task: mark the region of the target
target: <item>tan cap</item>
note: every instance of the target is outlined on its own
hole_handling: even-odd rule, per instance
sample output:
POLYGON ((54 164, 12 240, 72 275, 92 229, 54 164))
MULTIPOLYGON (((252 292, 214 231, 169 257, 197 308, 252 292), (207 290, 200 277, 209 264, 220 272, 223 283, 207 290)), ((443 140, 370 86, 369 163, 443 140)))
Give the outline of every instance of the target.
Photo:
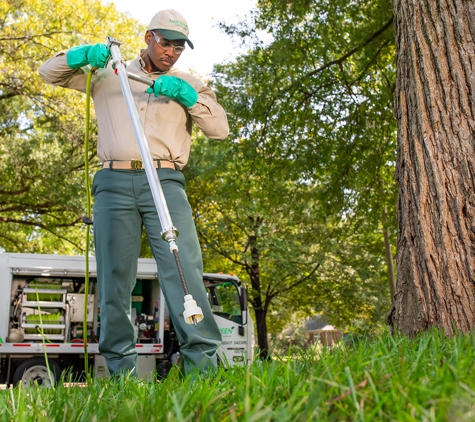
POLYGON ((150 31, 153 30, 158 30, 163 37, 169 40, 186 40, 190 48, 194 49, 192 42, 188 38, 189 31, 187 22, 181 14, 172 9, 168 9, 159 12, 153 17, 147 29, 150 31))

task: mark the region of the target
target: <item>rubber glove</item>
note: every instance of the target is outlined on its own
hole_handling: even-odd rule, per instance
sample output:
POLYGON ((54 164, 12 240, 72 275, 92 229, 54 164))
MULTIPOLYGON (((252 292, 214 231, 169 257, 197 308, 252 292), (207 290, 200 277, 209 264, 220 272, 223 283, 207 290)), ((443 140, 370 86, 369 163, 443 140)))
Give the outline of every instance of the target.
POLYGON ((89 64, 94 68, 105 68, 110 57, 109 47, 104 42, 92 45, 82 45, 71 48, 67 53, 66 57, 67 63, 73 70, 89 64))
POLYGON ((189 83, 184 80, 174 76, 163 75, 154 81, 154 84, 145 91, 150 94, 154 93, 155 97, 162 95, 178 101, 189 108, 196 104, 198 97, 198 93, 189 83))

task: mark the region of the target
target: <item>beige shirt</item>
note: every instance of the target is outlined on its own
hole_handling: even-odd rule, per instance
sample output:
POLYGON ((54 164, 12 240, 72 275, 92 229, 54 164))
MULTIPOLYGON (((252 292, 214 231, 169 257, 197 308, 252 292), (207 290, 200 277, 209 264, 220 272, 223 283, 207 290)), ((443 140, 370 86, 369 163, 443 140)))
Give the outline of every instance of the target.
MULTIPOLYGON (((198 102, 190 108, 164 96, 156 96, 145 92, 148 86, 142 83, 129 79, 132 92, 149 147, 152 158, 173 161, 180 170, 188 161, 190 149, 192 122, 196 124, 208 138, 223 139, 229 135, 229 127, 225 111, 217 102, 215 93, 194 76, 172 67, 166 74, 175 76, 185 80, 198 91, 198 102)), ((142 160, 131 121, 122 92, 118 77, 109 62, 108 68, 97 70, 92 78, 91 92, 99 128, 98 149, 98 157, 102 162, 110 160, 142 160)), ((85 92, 89 67, 73 70, 68 65, 66 59, 66 50, 52 57, 39 68, 39 74, 48 83, 85 92)), ((139 57, 127 63, 127 71, 146 78, 155 79, 163 75, 158 73, 149 73, 144 70, 144 63, 139 57)))

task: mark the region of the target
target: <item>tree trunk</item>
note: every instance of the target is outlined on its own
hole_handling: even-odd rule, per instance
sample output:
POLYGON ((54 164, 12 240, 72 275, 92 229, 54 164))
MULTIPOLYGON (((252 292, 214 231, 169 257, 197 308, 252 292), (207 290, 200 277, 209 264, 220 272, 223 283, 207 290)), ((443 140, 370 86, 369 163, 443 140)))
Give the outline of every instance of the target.
POLYGON ((397 253, 397 280, 394 304, 388 319, 391 329, 411 335, 434 326, 442 328, 450 335, 456 331, 467 332, 475 327, 474 249, 475 245, 475 194, 474 189, 475 167, 475 80, 474 67, 475 7, 473 1, 461 0, 393 0, 395 20, 397 57, 397 78, 395 112, 398 124, 398 155, 396 169, 399 196, 397 207, 398 228, 397 253))
MULTIPOLYGON (((247 269, 250 279, 253 292, 251 302, 254 308, 257 337, 257 342, 259 350, 259 355, 260 359, 264 360, 269 358, 268 336, 266 319, 268 304, 266 298, 262 295, 260 279, 260 253, 257 244, 257 235, 251 235, 248 239, 248 245, 250 249, 252 259, 251 264, 247 269)), ((262 217, 247 217, 251 223, 254 230, 258 229, 262 223, 262 217)))
POLYGON ((258 308, 254 307, 255 318, 256 320, 257 341, 259 352, 258 351, 260 360, 265 360, 270 357, 268 345, 268 336, 266 318, 266 312, 262 308, 258 308))
POLYGON ((254 310, 257 338, 257 343, 259 351, 259 357, 264 360, 269 358, 268 334, 266 317, 268 306, 265 305, 265 299, 263 302, 262 298, 259 274, 258 270, 258 266, 254 266, 253 270, 250 275, 252 290, 251 302, 254 310))

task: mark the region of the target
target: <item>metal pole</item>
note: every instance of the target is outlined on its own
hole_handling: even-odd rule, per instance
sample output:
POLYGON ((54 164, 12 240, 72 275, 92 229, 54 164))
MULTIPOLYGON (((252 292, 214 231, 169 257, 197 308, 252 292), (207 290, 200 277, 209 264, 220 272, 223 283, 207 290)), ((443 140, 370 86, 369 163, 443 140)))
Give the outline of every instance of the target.
MULTIPOLYGON (((178 250, 177 246, 175 242, 178 235, 178 231, 173 225, 162 189, 153 162, 145 135, 129 83, 125 65, 119 50, 120 43, 114 38, 108 37, 108 43, 113 61, 112 65, 119 79, 123 94, 131 120, 149 184, 162 228, 161 237, 169 243, 170 247, 170 251, 178 250)), ((144 78, 140 78, 141 83, 148 80, 144 78)), ((153 81, 147 84, 152 85, 153 81)))

